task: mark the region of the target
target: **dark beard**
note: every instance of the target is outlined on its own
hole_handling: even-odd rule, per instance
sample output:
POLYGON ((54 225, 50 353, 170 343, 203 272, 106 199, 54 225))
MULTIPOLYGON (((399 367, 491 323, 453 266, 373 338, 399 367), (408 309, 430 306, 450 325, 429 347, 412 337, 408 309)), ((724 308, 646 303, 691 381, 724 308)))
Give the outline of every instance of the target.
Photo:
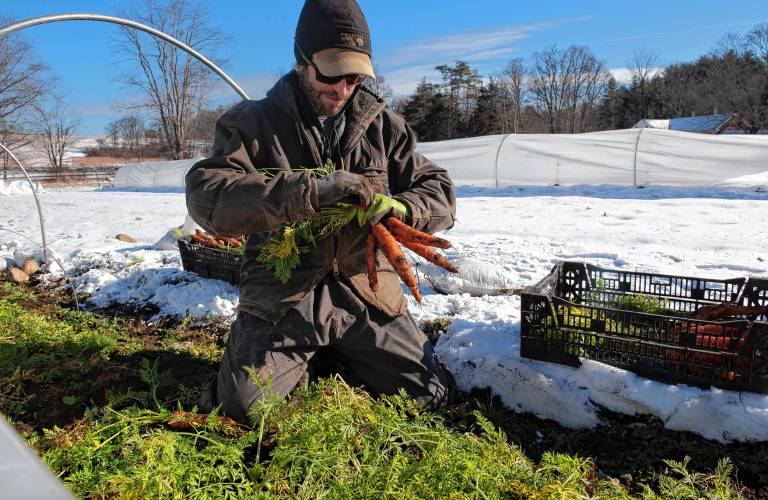
POLYGON ((308 71, 306 65, 298 71, 299 75, 300 85, 305 95, 313 110, 318 117, 325 116, 334 116, 340 112, 346 104, 346 102, 339 105, 338 109, 328 110, 323 104, 321 100, 321 93, 313 87, 308 81, 308 71))

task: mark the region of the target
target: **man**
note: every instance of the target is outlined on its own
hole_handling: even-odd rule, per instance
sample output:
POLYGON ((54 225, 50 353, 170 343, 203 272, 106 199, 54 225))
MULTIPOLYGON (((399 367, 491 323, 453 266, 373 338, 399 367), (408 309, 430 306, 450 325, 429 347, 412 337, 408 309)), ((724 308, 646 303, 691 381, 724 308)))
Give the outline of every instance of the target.
POLYGON ((311 218, 323 207, 345 200, 365 206, 373 202, 375 193, 392 196, 396 203, 384 204, 369 222, 393 215, 422 230, 432 232, 452 227, 455 214, 455 190, 445 171, 415 152, 416 138, 405 122, 362 84, 366 77, 374 78, 369 29, 362 12, 354 0, 307 0, 300 15, 295 34, 296 68, 276 83, 264 100, 241 102, 218 120, 213 156, 196 164, 185 177, 188 213, 207 231, 228 236, 251 235, 244 251, 239 312, 230 334, 217 378, 215 400, 229 416, 245 421, 249 407, 262 396, 264 382, 278 395, 285 396, 306 376, 312 360, 320 350, 329 350, 373 392, 396 393, 401 388, 430 407, 441 405, 446 398, 446 378, 426 338, 408 312, 398 276, 379 251, 377 292, 369 288, 366 261, 366 239, 371 226, 360 227, 355 221, 344 227, 338 235, 321 239, 305 253, 285 285, 258 261, 259 248, 281 224, 311 218), (323 165, 332 159, 338 171, 319 178, 310 172, 289 170, 323 165), (255 170, 264 168, 281 169, 273 176, 265 176, 255 170), (254 373, 262 383, 253 382, 254 373))

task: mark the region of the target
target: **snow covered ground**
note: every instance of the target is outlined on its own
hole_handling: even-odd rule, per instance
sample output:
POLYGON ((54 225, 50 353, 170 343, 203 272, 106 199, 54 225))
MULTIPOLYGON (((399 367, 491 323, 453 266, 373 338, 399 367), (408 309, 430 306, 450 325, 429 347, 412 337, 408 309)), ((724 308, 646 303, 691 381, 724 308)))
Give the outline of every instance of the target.
MULTIPOLYGON (((570 187, 512 187, 496 190, 465 186, 459 189, 457 226, 444 234, 455 246, 446 253, 451 260, 487 271, 512 289, 538 282, 560 260, 577 260, 620 269, 715 278, 754 276, 768 277, 768 194, 763 187, 716 188, 576 186, 570 187)), ((589 360, 578 369, 519 357, 520 331, 520 298, 511 295, 471 296, 466 293, 435 293, 427 280, 420 281, 425 303, 419 305, 409 296, 411 312, 418 322, 451 315, 452 324, 437 346, 438 353, 463 389, 490 386, 509 407, 554 420, 571 427, 592 427, 598 422, 598 405, 620 412, 657 415, 672 429, 685 429, 722 442, 737 440, 768 440, 768 395, 665 385, 589 360)), ((115 302, 136 305, 151 303, 159 308, 158 316, 233 317, 238 301, 237 288, 220 281, 203 279, 182 270, 178 251, 155 249, 154 245, 171 228, 183 224, 186 211, 182 192, 133 192, 110 190, 51 190, 37 194, 42 200, 49 244, 80 292, 90 294, 90 304, 101 307, 115 302), (128 233, 140 242, 131 244, 115 240, 116 233, 128 233)), ((0 197, 0 267, 19 254, 40 253, 26 238, 40 241, 39 224, 31 195, 17 190, 0 197)), ((54 264, 52 278, 62 272, 54 264)))

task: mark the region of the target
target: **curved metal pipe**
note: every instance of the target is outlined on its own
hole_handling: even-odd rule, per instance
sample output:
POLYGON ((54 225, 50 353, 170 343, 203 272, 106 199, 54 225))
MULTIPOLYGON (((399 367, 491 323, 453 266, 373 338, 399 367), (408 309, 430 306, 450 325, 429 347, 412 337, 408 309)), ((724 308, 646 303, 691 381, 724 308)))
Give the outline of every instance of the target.
MULTIPOLYGON (((227 75, 211 61, 191 47, 176 39, 158 30, 134 21, 113 16, 83 13, 72 13, 68 14, 56 14, 32 18, 17 22, 0 28, 0 38, 17 31, 33 26, 63 21, 91 21, 104 22, 126 26, 143 31, 164 40, 185 51, 196 58, 219 76, 245 100, 249 99, 248 95, 227 75)), ((44 219, 40 202, 34 184, 26 170, 21 163, 10 150, 0 143, 0 147, 13 159, 23 172, 31 188, 36 203, 40 221, 44 264, 48 265, 48 250, 46 238, 44 219)))
POLYGON ((496 152, 495 161, 495 188, 498 189, 499 187, 499 159, 502 148, 505 142, 512 134, 511 133, 504 136, 500 142, 496 152))
POLYGON ((71 13, 69 14, 56 14, 32 18, 8 25, 0 29, 0 37, 28 27, 62 21, 72 21, 76 20, 106 22, 135 28, 162 39, 187 52, 199 60, 223 79, 245 100, 249 99, 248 95, 227 75, 211 61, 191 47, 158 30, 134 21, 117 17, 97 14, 79 13, 71 13))
POLYGON ((31 187, 32 193, 34 197, 39 217, 41 228, 42 238, 43 260, 47 268, 48 260, 48 250, 47 246, 44 219, 40 202, 36 192, 35 186, 31 178, 26 170, 21 163, 11 151, 4 145, 0 142, 0 147, 10 156, 21 169, 31 187))

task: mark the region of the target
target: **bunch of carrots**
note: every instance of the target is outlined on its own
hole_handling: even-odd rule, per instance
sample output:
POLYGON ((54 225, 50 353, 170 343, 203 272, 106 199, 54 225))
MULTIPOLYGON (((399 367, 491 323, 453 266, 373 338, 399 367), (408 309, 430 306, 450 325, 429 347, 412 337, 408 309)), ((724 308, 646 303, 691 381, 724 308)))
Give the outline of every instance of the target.
POLYGON ((197 244, 211 248, 224 250, 231 249, 242 249, 246 241, 244 236, 240 236, 239 238, 233 238, 222 236, 213 236, 200 229, 196 229, 195 233, 190 235, 192 241, 197 244))
MULTIPOLYGON (((695 349, 702 349, 708 352, 696 350, 686 351, 673 348, 667 348, 665 357, 670 360, 679 361, 689 360, 694 362, 718 366, 726 365, 726 359, 736 353, 742 353, 746 359, 751 356, 751 347, 746 345, 747 337, 752 322, 750 319, 741 334, 738 326, 734 326, 683 322, 676 330, 684 337, 692 338, 695 334, 695 349)), ((768 306, 738 306, 727 303, 701 306, 691 317, 696 320, 711 321, 724 320, 738 316, 756 317, 768 314, 768 306)), ((732 370, 716 369, 713 376, 731 381, 737 379, 738 375, 732 370)), ((687 368, 693 375, 705 375, 705 369, 691 365, 687 368)), ((749 362, 745 359, 736 359, 736 367, 748 367, 749 362)))
POLYGON ((416 277, 412 271, 403 252, 398 243, 431 262, 453 273, 460 272, 444 256, 435 250, 435 248, 447 249, 451 247, 451 243, 447 240, 426 233, 409 226, 395 217, 388 217, 381 222, 373 225, 371 233, 367 239, 367 260, 369 284, 374 293, 378 289, 376 259, 376 252, 379 247, 400 278, 408 287, 417 301, 421 303, 422 297, 418 289, 416 277))

